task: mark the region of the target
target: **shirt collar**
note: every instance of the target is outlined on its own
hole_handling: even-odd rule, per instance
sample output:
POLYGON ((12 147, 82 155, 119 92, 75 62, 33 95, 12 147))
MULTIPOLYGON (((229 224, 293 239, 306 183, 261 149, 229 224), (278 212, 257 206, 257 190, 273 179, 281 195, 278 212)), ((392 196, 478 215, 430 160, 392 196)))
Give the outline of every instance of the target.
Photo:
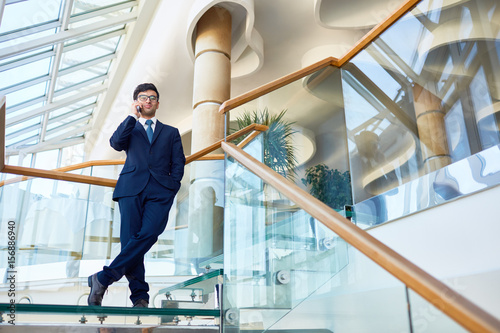
MULTIPOLYGON (((138 119, 140 123, 144 126, 145 126, 146 120, 148 120, 142 117, 138 119)), ((153 120, 153 125, 156 125, 157 120, 156 117, 151 118, 152 122, 153 120)))

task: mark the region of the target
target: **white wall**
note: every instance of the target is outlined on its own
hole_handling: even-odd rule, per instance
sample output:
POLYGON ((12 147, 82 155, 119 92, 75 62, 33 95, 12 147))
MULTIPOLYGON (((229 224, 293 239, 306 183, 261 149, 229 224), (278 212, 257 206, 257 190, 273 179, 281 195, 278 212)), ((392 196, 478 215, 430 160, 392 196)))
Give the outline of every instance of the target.
POLYGON ((368 232, 411 261, 434 276, 440 279, 469 299, 500 318, 500 185, 470 196, 458 199, 453 201, 372 229, 368 232))

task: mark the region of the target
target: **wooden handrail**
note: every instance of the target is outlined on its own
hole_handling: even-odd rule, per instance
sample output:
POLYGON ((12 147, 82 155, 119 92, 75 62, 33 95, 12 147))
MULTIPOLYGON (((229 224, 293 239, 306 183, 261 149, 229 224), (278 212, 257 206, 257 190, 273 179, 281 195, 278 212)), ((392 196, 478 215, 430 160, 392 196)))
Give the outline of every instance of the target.
POLYGON ((343 239, 428 301, 465 328, 474 332, 500 332, 500 321, 479 307, 396 252, 365 231, 358 227, 325 204, 294 184, 290 182, 276 172, 231 143, 222 143, 222 149, 245 167, 288 198, 343 239))
POLYGON ((421 0, 409 0, 404 3, 383 21, 378 24, 373 28, 360 40, 345 54, 339 59, 335 66, 342 67, 345 63, 349 61, 361 51, 374 41, 377 38, 387 29, 403 16, 415 7, 421 0))
MULTIPOLYGON (((90 167, 96 166, 117 165, 124 164, 125 160, 123 159, 115 159, 113 160, 98 160, 88 161, 50 170, 51 171, 58 171, 66 173, 67 172, 85 168, 90 167)), ((10 184, 19 182, 27 180, 34 177, 24 176, 20 176, 22 177, 18 177, 2 181, 0 181, 0 187, 10 184)), ((2 170, 3 173, 9 173, 6 171, 2 170)), ((39 169, 37 169, 43 171, 45 170, 39 169)))
POLYGON ((237 145, 239 148, 243 148, 256 138, 261 132, 255 130, 251 133, 237 145))
POLYGON ((227 136, 226 139, 222 139, 207 147, 191 155, 186 157, 186 165, 213 151, 221 147, 221 143, 226 140, 231 141, 239 137, 255 130, 262 132, 267 130, 268 126, 257 124, 254 123, 232 134, 227 136))
POLYGON ((44 178, 81 183, 112 187, 116 186, 116 180, 112 179, 90 176, 67 173, 60 171, 50 170, 46 170, 26 167, 5 165, 1 172, 6 173, 16 174, 20 175, 34 177, 44 178))
MULTIPOLYGON (((4 165, 0 172, 22 175, 22 177, 18 177, 0 182, 0 187, 5 185, 27 180, 31 177, 35 177, 53 179, 104 186, 114 187, 117 184, 115 179, 97 177, 82 175, 70 174, 66 172, 94 166, 117 165, 124 164, 125 159, 116 159, 114 160, 103 160, 89 161, 59 168, 52 170, 47 170, 23 167, 4 165)), ((217 142, 191 155, 186 157, 186 165, 196 160, 214 160, 223 159, 223 155, 217 154, 213 156, 205 156, 209 153, 219 148, 224 139, 222 139, 217 142)), ((268 126, 254 123, 226 137, 226 140, 231 141, 250 132, 254 132, 250 135, 252 139, 256 136, 255 132, 259 133, 267 130, 268 126)), ((247 139, 246 143, 250 142, 247 139)))
POLYGON ((125 159, 114 159, 110 160, 98 160, 88 161, 67 166, 55 169, 54 170, 66 172, 89 167, 98 166, 120 165, 125 163, 125 159))
POLYGON ((233 98, 224 102, 219 109, 219 113, 225 113, 235 108, 280 88, 328 66, 332 66, 340 68, 360 52, 377 38, 388 28, 417 5, 422 0, 408 0, 384 20, 373 28, 347 52, 339 59, 333 57, 329 57, 311 65, 275 80, 243 94, 233 98))
POLYGON ((239 106, 282 87, 313 73, 323 68, 336 64, 338 60, 332 56, 309 66, 278 79, 241 95, 226 101, 219 107, 219 112, 223 114, 239 106))

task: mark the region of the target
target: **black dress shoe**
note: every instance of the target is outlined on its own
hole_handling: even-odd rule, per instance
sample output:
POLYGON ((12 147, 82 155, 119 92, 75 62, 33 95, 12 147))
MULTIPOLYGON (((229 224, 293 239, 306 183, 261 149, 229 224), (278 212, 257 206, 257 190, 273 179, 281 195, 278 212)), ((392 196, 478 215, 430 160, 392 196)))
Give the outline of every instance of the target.
POLYGON ((148 303, 149 305, 148 301, 147 301, 143 299, 138 299, 138 300, 134 302, 133 307, 136 308, 148 308, 148 303))
POLYGON ((90 293, 88 299, 88 305, 99 306, 101 306, 103 296, 107 288, 98 281, 97 277, 97 273, 94 274, 88 277, 88 286, 91 288, 90 293))

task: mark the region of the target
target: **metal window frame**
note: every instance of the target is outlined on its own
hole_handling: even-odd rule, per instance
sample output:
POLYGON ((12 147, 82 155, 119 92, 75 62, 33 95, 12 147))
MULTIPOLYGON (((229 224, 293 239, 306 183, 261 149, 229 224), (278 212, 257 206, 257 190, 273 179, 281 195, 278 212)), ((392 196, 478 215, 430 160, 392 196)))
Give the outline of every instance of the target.
POLYGON ((54 20, 34 25, 24 28, 18 29, 1 34, 0 35, 0 43, 30 35, 51 29, 55 29, 60 28, 61 24, 60 20, 54 20))
MULTIPOLYGON (((118 50, 123 41, 121 37, 131 32, 127 24, 137 20, 140 13, 140 0, 125 0, 105 6, 75 14, 72 15, 78 0, 62 0, 58 19, 6 32, 0 35, 0 42, 16 39, 20 37, 33 35, 32 39, 13 46, 5 46, 0 49, 0 72, 10 70, 45 59, 50 59, 48 73, 9 86, 0 90, 0 94, 10 94, 46 82, 44 95, 34 97, 29 95, 29 99, 7 108, 6 128, 16 125, 16 130, 7 136, 9 141, 29 132, 40 129, 39 134, 10 145, 5 150, 9 156, 18 153, 32 153, 50 148, 68 146, 66 143, 71 141, 71 145, 78 144, 84 141, 85 132, 89 131, 99 96, 108 89, 110 76, 113 70, 112 64, 118 57, 118 50), (60 69, 65 53, 115 38, 119 39, 104 47, 104 55, 88 58, 62 69, 60 69), (77 83, 71 82, 69 86, 56 90, 60 78, 82 70, 88 69, 99 64, 105 65, 100 72, 94 71, 97 76, 77 83), (81 117, 76 120, 49 130, 51 123, 81 114, 81 117), (74 105, 76 103, 85 104, 56 116, 51 116, 52 112, 74 105), (22 127, 23 122, 40 116, 40 123, 36 118, 36 123, 22 127), (54 33, 50 35, 35 36, 35 34, 54 29, 54 33), (54 134, 59 131, 64 132, 46 141, 46 137, 54 134), (69 131, 63 130, 84 123, 84 125, 69 131), (75 23, 79 23, 76 28, 70 26, 75 23), (83 137, 74 138, 75 134, 83 137), (103 20, 95 20, 100 16, 103 20), (63 95, 76 92, 68 96, 63 95), (26 107, 30 110, 23 111, 26 107), (88 99, 85 103, 80 102, 88 99)), ((0 24, 6 4, 18 3, 24 0, 0 0, 0 24)))
POLYGON ((126 1, 119 3, 98 8, 87 12, 71 15, 70 20, 70 24, 71 24, 89 19, 100 16, 102 16, 121 10, 134 7, 138 5, 138 0, 131 0, 130 1, 126 1))
POLYGON ((83 92, 75 96, 72 96, 52 103, 30 111, 23 115, 12 119, 6 119, 6 125, 8 126, 16 124, 24 121, 27 119, 44 114, 59 108, 71 105, 85 99, 92 97, 97 97, 101 93, 107 89, 107 85, 103 84, 102 86, 93 88, 83 92))
POLYGON ((41 48, 45 46, 54 45, 60 43, 94 32, 115 26, 129 23, 135 20, 137 16, 136 10, 111 19, 74 29, 62 31, 50 36, 43 37, 39 39, 18 44, 16 47, 8 47, 0 49, 0 59, 4 59, 33 50, 41 48))

